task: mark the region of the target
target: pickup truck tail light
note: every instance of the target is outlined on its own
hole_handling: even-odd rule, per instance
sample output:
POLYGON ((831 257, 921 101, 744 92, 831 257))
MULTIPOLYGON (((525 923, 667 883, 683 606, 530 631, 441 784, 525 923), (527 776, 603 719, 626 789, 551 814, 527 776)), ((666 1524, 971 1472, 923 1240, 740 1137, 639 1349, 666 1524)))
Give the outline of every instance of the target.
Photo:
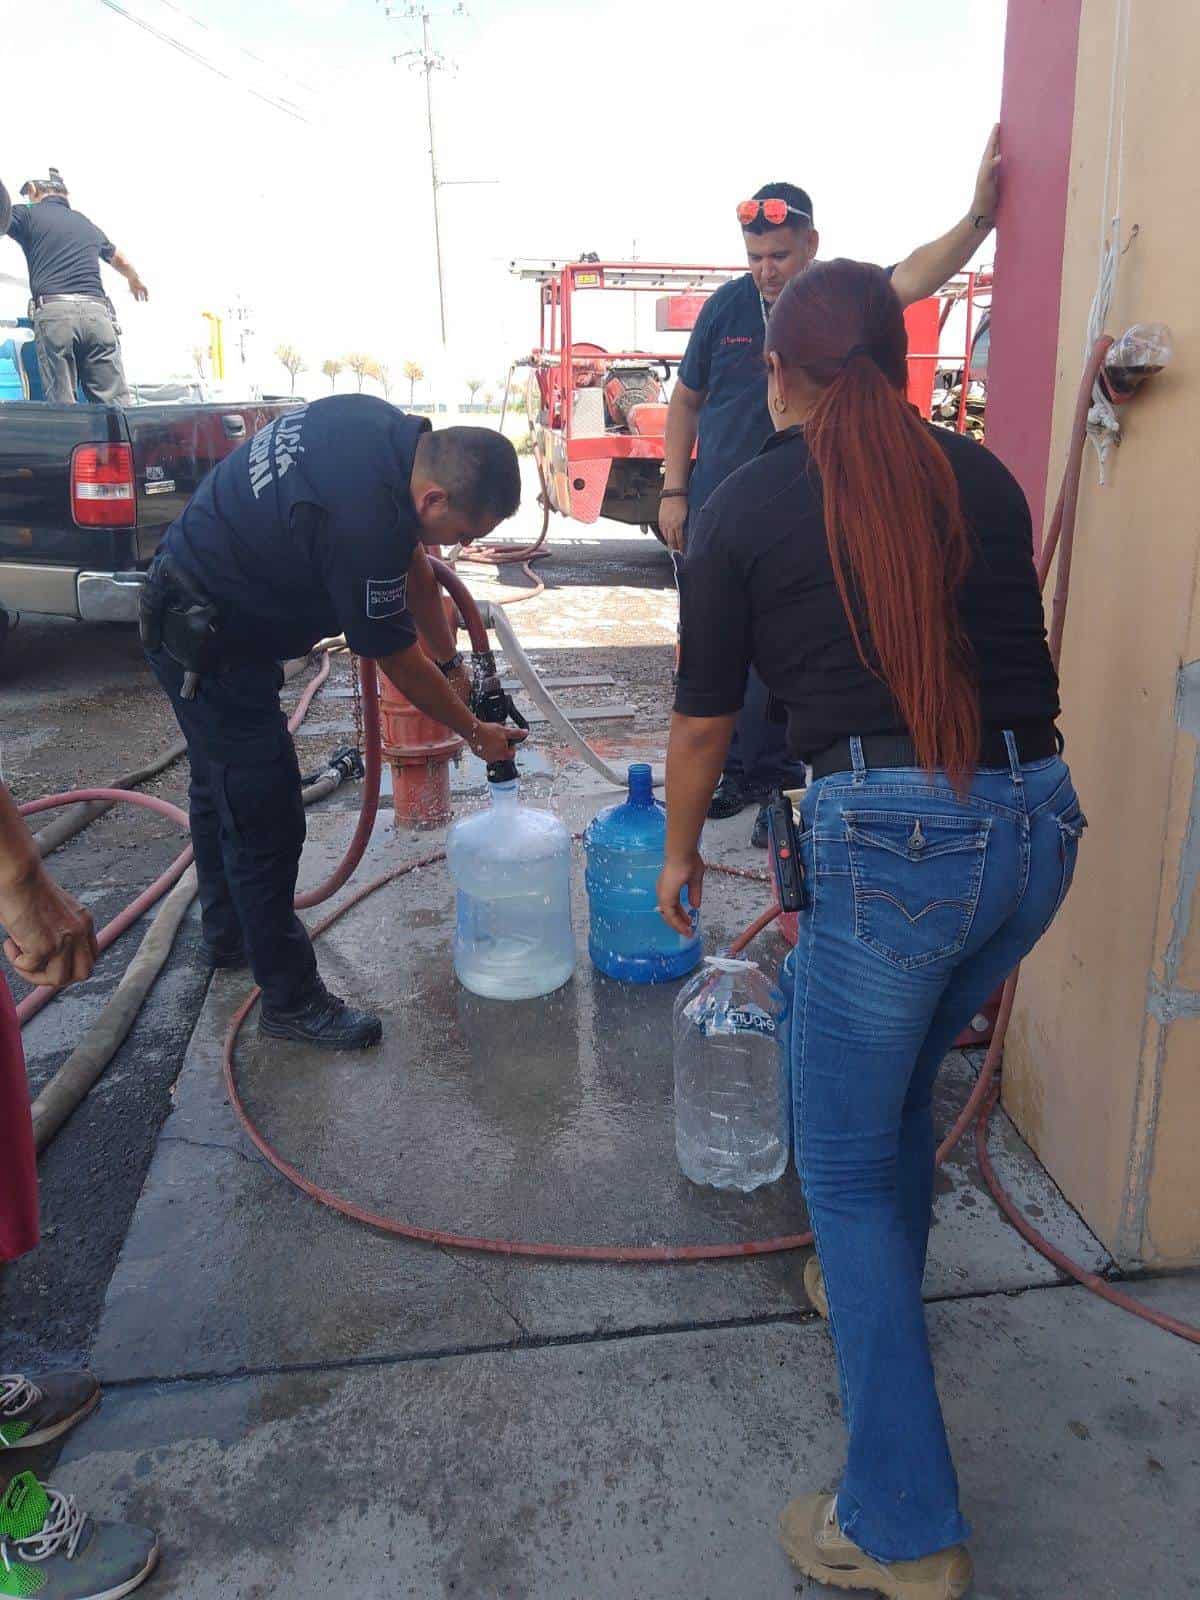
POLYGON ((132 447, 127 444, 88 444, 76 447, 72 454, 70 481, 72 512, 76 524, 81 527, 133 527, 136 523, 136 497, 132 447))

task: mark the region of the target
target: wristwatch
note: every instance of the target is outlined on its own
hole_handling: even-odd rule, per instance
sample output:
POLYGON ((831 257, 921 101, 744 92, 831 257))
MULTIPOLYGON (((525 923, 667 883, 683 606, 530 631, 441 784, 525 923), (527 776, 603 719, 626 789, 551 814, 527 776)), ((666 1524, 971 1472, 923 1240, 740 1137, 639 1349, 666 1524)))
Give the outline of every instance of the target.
POLYGON ((447 677, 464 665, 464 658, 461 652, 456 651, 451 657, 444 661, 440 661, 436 663, 439 671, 447 677))

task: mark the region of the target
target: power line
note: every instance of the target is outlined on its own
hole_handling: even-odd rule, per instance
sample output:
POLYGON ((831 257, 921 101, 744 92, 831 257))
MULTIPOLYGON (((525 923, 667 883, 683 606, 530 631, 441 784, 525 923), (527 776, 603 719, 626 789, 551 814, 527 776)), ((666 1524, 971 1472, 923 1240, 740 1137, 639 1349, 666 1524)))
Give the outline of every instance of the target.
POLYGON ((310 93, 319 93, 318 89, 313 85, 299 79, 276 64, 269 62, 249 49, 227 38, 211 25, 171 0, 159 0, 160 4, 211 35, 216 39, 227 44, 244 56, 310 93))
POLYGON ((310 119, 291 102, 267 94, 240 80, 182 41, 128 10, 115 0, 100 0, 101 4, 221 78, 297 121, 308 124, 310 119))

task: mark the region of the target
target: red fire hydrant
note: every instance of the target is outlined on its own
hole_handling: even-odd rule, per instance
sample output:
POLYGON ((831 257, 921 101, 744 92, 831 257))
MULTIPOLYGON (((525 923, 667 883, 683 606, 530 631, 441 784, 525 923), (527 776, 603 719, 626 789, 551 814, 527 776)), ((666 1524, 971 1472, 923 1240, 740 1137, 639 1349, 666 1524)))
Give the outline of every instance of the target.
POLYGON ((393 808, 397 825, 431 829, 448 823, 451 817, 449 765, 463 746, 463 740, 446 727, 417 709, 383 674, 379 674, 381 751, 393 772, 393 808))

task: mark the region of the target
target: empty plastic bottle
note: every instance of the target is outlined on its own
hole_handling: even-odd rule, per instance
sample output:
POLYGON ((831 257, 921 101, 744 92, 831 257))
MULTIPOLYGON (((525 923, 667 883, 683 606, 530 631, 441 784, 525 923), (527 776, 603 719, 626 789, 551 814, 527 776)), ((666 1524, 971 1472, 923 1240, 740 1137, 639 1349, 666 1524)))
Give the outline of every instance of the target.
POLYGON ((787 1149, 792 1150, 794 1141, 794 1103, 792 1091, 792 1042, 794 1029, 797 958, 796 947, 791 947, 780 968, 779 985, 783 998, 784 1011, 778 1025, 781 1067, 784 1079, 786 1104, 788 1117, 787 1149))
POLYGON ((545 995, 567 983, 574 970, 576 955, 570 903, 570 834, 552 813, 520 806, 516 779, 489 783, 490 807, 457 821, 447 837, 448 866, 457 891, 457 915, 454 948, 455 973, 468 990, 488 998, 516 1000, 545 995))
POLYGON ((784 995, 751 961, 707 957, 703 970, 681 991, 674 1006, 674 1046, 676 1145, 681 1170, 695 1183, 748 1192, 780 1177, 788 1165, 790 1142, 789 1079, 783 1048, 784 995))
POLYGON ((665 810, 653 795, 651 767, 643 762, 628 767, 629 792, 626 801, 600 812, 584 833, 587 861, 586 882, 590 908, 589 952, 596 967, 610 977, 644 985, 672 981, 692 971, 702 957, 697 915, 693 916, 693 934, 685 938, 669 927, 657 910, 657 881, 664 859, 666 828, 665 810))

